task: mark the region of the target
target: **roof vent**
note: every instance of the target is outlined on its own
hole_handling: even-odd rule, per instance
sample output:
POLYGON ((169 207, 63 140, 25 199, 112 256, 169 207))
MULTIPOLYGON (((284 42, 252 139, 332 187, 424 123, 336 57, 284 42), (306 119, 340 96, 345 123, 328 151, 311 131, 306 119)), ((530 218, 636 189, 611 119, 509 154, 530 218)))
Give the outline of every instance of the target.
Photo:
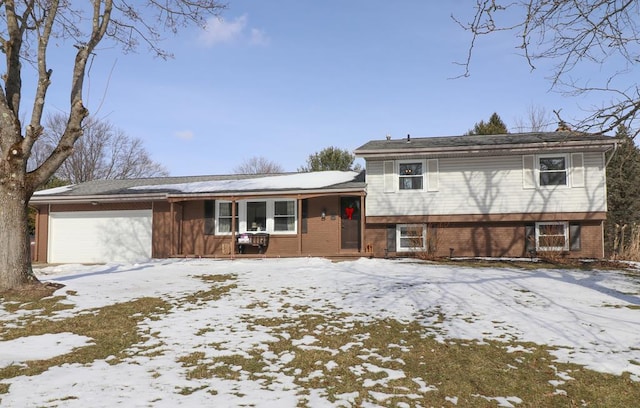
POLYGON ((411 138, 410 134, 407 134, 407 143, 410 143, 411 142, 411 138))
POLYGON ((561 120, 560 120, 558 124, 558 129, 557 127, 556 132, 569 132, 571 131, 571 127, 565 122, 561 120))
POLYGON ((386 139, 387 141, 391 140, 391 135, 389 134, 386 135, 386 139))

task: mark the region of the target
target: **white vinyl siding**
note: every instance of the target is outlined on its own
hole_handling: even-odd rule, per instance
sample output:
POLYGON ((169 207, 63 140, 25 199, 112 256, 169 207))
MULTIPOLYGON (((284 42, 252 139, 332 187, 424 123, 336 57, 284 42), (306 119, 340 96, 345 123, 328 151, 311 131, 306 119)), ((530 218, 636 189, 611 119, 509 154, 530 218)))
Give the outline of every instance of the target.
MULTIPOLYGON (((526 184, 523 174, 523 168, 527 160, 522 155, 473 157, 450 157, 438 159, 438 191, 398 191, 394 194, 385 194, 383 160, 368 160, 366 164, 367 178, 367 216, 440 214, 438 215, 558 212, 594 212, 606 210, 606 197, 604 163, 604 155, 600 152, 586 152, 582 154, 583 160, 582 170, 584 187, 578 188, 559 188, 545 187, 523 188, 526 184)), ((575 174, 571 174, 570 185, 574 182, 575 174)), ((535 163, 536 155, 532 155, 535 163)))
POLYGON ((427 162, 427 190, 432 192, 434 191, 438 191, 439 187, 439 168, 438 159, 428 159, 427 162))
POLYGON ((52 212, 49 217, 48 258, 48 263, 94 263, 117 262, 131 262, 151 259, 152 237, 152 210, 147 210, 89 211, 67 212, 52 212))

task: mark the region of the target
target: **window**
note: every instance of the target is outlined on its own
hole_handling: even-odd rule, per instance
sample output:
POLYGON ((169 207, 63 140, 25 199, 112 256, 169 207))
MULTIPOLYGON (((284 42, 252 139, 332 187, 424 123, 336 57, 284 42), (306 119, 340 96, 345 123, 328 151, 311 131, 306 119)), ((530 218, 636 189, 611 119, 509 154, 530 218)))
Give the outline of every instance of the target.
POLYGON ((559 155, 557 156, 543 156, 539 157, 539 178, 541 186, 550 186, 567 185, 567 158, 563 155, 559 155))
POLYGON ((246 202, 246 223, 248 231, 267 231, 267 203, 264 201, 258 201, 256 202, 246 202))
MULTIPOLYGON (((231 233, 232 219, 232 203, 230 202, 218 201, 217 221, 216 226, 217 224, 216 232, 222 234, 226 234, 231 233)), ((239 229, 239 217, 238 219, 239 212, 238 203, 236 203, 235 207, 235 230, 238 231, 239 229)))
MULTIPOLYGON (((272 199, 265 200, 242 200, 236 202, 235 230, 237 233, 252 232, 262 232, 286 234, 297 232, 297 219, 296 200, 272 199)), ((231 234, 231 202, 217 201, 215 218, 216 222, 215 234, 224 235, 231 234)))
POLYGON ((417 251, 424 250, 426 241, 426 226, 422 224, 400 224, 396 226, 396 243, 397 251, 417 251))
POLYGON ((295 231, 295 201, 288 200, 290 201, 274 201, 274 231, 295 231))
POLYGON ((399 165, 399 190, 419 190, 423 189, 423 162, 402 163, 402 161, 399 165))
POLYGON ((569 249, 568 230, 568 224, 565 222, 541 222, 536 224, 535 238, 536 240, 536 251, 561 251, 569 249))

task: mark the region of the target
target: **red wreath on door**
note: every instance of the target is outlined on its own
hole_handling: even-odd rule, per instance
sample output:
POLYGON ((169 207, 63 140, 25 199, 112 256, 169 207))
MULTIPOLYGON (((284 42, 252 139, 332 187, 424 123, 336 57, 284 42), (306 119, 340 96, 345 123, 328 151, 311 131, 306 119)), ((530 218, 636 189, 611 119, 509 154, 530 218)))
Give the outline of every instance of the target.
POLYGON ((351 220, 353 216, 354 210, 354 208, 352 207, 348 207, 345 209, 345 213, 348 219, 351 220))

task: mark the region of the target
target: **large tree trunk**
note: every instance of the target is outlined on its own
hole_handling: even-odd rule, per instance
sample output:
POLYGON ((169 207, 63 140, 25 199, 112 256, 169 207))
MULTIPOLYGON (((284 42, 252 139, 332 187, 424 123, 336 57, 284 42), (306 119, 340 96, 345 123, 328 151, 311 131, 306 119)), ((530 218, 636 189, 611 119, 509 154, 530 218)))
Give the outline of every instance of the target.
POLYGON ((23 191, 18 191, 5 184, 0 184, 0 291, 17 288, 31 282, 38 282, 33 274, 31 265, 30 242, 27 225, 28 203, 23 191))

